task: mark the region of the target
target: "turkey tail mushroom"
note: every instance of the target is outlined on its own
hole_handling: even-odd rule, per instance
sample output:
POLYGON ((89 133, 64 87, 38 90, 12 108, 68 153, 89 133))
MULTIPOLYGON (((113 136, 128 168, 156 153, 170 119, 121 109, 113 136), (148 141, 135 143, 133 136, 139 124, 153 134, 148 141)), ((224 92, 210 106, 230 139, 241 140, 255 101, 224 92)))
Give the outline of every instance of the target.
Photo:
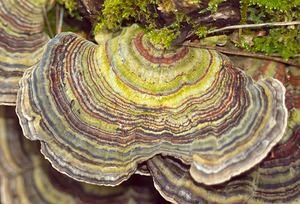
POLYGON ((30 139, 41 141, 41 151, 56 169, 78 180, 101 185, 116 185, 127 179, 136 171, 137 165, 158 154, 166 155, 177 158, 189 165, 192 177, 199 183, 212 184, 221 183, 249 169, 261 161, 271 149, 283 136, 287 121, 287 112, 284 101, 285 88, 277 79, 268 78, 255 82, 241 70, 234 68, 228 58, 215 51, 183 47, 164 49, 151 43, 138 26, 134 25, 125 29, 117 36, 98 35, 99 46, 71 33, 61 33, 49 42, 40 62, 25 73, 20 84, 21 88, 18 94, 17 111, 25 136, 30 139))
POLYGON ((37 63, 42 53, 44 46, 49 39, 49 37, 43 32, 44 28, 43 11, 46 7, 47 1, 43 0, 0 0, 0 105, 15 105, 19 80, 22 76, 25 69, 37 63))
POLYGON ((0 192, 1 198, 0 202, 4 204, 26 203, 39 204, 56 204, 60 203, 81 204, 103 204, 136 203, 145 204, 164 203, 158 193, 153 186, 152 180, 148 178, 135 177, 134 181, 130 181, 117 187, 107 187, 99 186, 78 182, 56 171, 42 156, 39 151, 39 145, 27 139, 22 135, 14 109, 10 107, 0 106, 0 182, 0 192))
POLYGON ((189 167, 178 160, 168 157, 156 156, 147 162, 152 177, 156 187, 163 197, 170 202, 183 204, 186 203, 277 203, 300 203, 300 111, 300 105, 294 102, 300 97, 300 84, 294 83, 299 75, 298 69, 293 67, 286 68, 283 64, 266 61, 242 58, 238 63, 235 58, 235 62, 241 66, 246 72, 257 79, 267 77, 274 77, 283 81, 287 89, 286 103, 289 109, 289 113, 288 126, 283 137, 263 161, 248 171, 222 184, 210 186, 197 183, 191 176, 189 172, 189 167))
POLYGON ((299 166, 300 160, 300 150, 298 146, 300 143, 300 121, 298 121, 298 126, 293 129, 293 135, 287 135, 289 138, 286 143, 278 145, 270 155, 258 165, 249 171, 222 184, 209 186, 198 183, 192 178, 189 172, 189 167, 178 161, 173 158, 164 158, 160 156, 156 156, 148 161, 148 167, 150 171, 157 189, 165 199, 173 203, 187 204, 196 203, 247 203, 251 204, 258 203, 300 203, 300 170, 299 166))
POLYGON ((229 181, 218 185, 209 186, 198 183, 192 178, 189 172, 189 167, 181 162, 172 158, 165 158, 160 156, 156 156, 148 161, 148 168, 150 171, 157 189, 165 199, 173 203, 178 203, 182 204, 187 203, 252 203, 300 203, 300 150, 299 146, 300 142, 300 109, 296 110, 291 110, 291 115, 289 119, 289 126, 283 139, 261 163, 239 176, 233 178, 229 181))

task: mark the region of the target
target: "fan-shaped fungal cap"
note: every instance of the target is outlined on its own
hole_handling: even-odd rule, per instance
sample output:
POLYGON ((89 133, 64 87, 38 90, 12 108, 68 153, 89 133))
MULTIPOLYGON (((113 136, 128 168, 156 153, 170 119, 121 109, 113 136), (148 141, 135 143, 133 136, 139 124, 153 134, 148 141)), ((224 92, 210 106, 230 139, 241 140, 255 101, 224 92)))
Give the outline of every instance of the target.
POLYGON ((15 105, 19 79, 21 78, 25 69, 32 66, 33 64, 37 63, 42 53, 43 47, 49 39, 47 35, 43 31, 43 9, 48 1, 42 0, 0 0, 0 104, 9 105, 15 105))
POLYGON ((288 100, 286 100, 287 106, 289 109, 295 107, 300 109, 300 69, 296 67, 289 67, 287 75, 288 86, 287 89, 287 94, 288 100))
MULTIPOLYGON (((25 137, 21 136, 21 129, 18 123, 17 117, 14 108, 10 107, 0 106, 0 175, 6 177, 13 175, 19 174, 21 172, 29 170, 27 169, 32 169, 34 165, 27 154, 29 140, 25 141, 25 137)), ((39 152, 38 147, 33 145, 31 149, 32 154, 39 152)))
MULTIPOLYGON (((148 161, 148 167, 154 180, 156 188, 158 189, 165 199, 172 202, 181 204, 186 203, 276 203, 300 203, 300 135, 300 106, 294 106, 289 108, 289 115, 288 126, 282 139, 262 162, 249 171, 223 184, 212 186, 208 186, 195 182, 189 173, 189 167, 180 162, 170 158, 165 158, 157 156, 148 161)), ((283 64, 276 64, 272 62, 261 62, 262 66, 258 66, 257 60, 249 60, 254 67, 245 71, 258 78, 271 75, 284 81, 286 77, 282 73, 283 64)), ((297 86, 292 85, 296 76, 291 73, 287 85, 287 93, 292 92, 294 93, 287 95, 287 104, 300 96, 300 84, 297 86)))
POLYGON ((115 185, 126 179, 135 171, 138 164, 157 154, 169 155, 180 159, 191 166, 191 174, 195 180, 208 184, 220 183, 250 168, 262 160, 283 135, 287 119, 287 111, 284 105, 284 87, 279 81, 269 78, 256 83, 239 69, 234 69, 227 58, 214 51, 183 47, 167 50, 163 50, 151 44, 141 30, 135 25, 123 30, 118 36, 112 37, 103 36, 99 46, 70 33, 62 33, 50 41, 39 64, 26 72, 20 84, 21 88, 18 95, 17 110, 25 136, 34 140, 41 140, 43 153, 52 163, 54 167, 76 179, 98 184, 115 185))
POLYGON ((264 78, 271 77, 281 81, 284 85, 286 81, 286 68, 285 64, 267 60, 255 59, 256 58, 238 57, 231 57, 230 59, 233 61, 236 66, 241 68, 243 70, 255 80, 263 79, 264 78))
POLYGON ((37 144, 28 140, 22 135, 15 112, 13 108, 0 106, 0 188, 0 202, 4 204, 26 203, 39 204, 77 203, 80 204, 103 204, 138 203, 145 204, 164 203, 159 195, 155 190, 152 182, 150 178, 146 178, 136 177, 123 185, 116 187, 103 187, 79 182, 59 173, 51 167, 49 163, 45 161, 40 152, 37 144))
POLYGON ((294 129, 293 134, 287 142, 276 147, 271 155, 259 165, 249 172, 243 175, 236 177, 225 183, 213 186, 208 186, 195 182, 190 175, 188 167, 180 162, 170 158, 164 158, 157 156, 147 162, 156 187, 163 197, 170 202, 183 204, 188 203, 261 203, 300 203, 300 170, 299 166, 300 160, 300 149, 296 146, 300 144, 300 127, 299 125, 294 129))
POLYGON ((299 146, 300 142, 300 108, 296 111, 292 111, 289 121, 290 129, 289 127, 284 137, 285 141, 275 147, 271 154, 256 167, 240 176, 236 177, 225 183, 213 186, 208 186, 195 182, 189 173, 189 167, 176 160, 169 158, 164 158, 160 156, 156 156, 147 162, 156 187, 163 197, 170 202, 183 204, 186 203, 272 203, 300 203, 300 150, 299 146))

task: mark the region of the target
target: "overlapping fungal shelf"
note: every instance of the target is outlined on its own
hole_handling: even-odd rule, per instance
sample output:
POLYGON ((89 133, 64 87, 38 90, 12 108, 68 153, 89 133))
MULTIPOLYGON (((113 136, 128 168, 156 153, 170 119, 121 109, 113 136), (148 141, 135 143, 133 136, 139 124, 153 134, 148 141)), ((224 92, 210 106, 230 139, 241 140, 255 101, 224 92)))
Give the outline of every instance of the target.
POLYGON ((50 38, 43 32, 44 27, 43 12, 46 8, 47 0, 0 0, 0 105, 15 105, 19 79, 22 77, 24 70, 30 67, 38 62, 43 50, 44 46, 50 38))
POLYGON ((186 165, 191 176, 196 182, 210 185, 224 182, 258 164, 283 136, 287 122, 287 111, 285 107, 285 88, 278 80, 270 78, 254 81, 241 70, 234 67, 228 58, 214 51, 202 49, 182 47, 166 50, 152 44, 137 25, 126 28, 117 36, 102 34, 97 37, 99 46, 71 33, 61 33, 49 42, 40 62, 25 73, 20 85, 17 104, 17 112, 25 135, 28 139, 41 141, 41 151, 57 170, 78 180, 101 185, 116 185, 129 178, 137 170, 137 165, 159 154, 179 159, 186 165))
POLYGON ((272 61, 257 59, 253 58, 239 57, 232 57, 230 58, 234 63, 236 67, 238 67, 243 70, 256 81, 264 78, 271 77, 276 79, 280 81, 286 86, 287 79, 286 75, 287 69, 285 64, 280 63, 272 61))
POLYGON ((28 140, 23 135, 13 108, 0 106, 0 176, 1 184, 0 189, 1 199, 1 203, 10 204, 18 203, 47 204, 67 203, 88 204, 100 204, 139 203, 143 204, 164 203, 158 195, 154 188, 150 178, 135 177, 135 181, 132 180, 123 185, 116 187, 104 187, 78 182, 58 172, 50 166, 40 153, 38 144, 28 140))
POLYGON ((189 167, 177 160, 167 157, 157 156, 148 161, 148 167, 154 180, 156 188, 158 189, 165 199, 174 203, 256 203, 300 203, 300 150, 299 146, 300 142, 300 106, 297 99, 300 97, 300 84, 294 82, 299 80, 299 69, 292 67, 287 68, 282 64, 268 61, 266 62, 251 59, 249 60, 242 59, 238 64, 246 65, 244 68, 248 74, 256 78, 274 77, 281 80, 287 88, 286 101, 289 112, 288 126, 283 137, 264 160, 250 170, 222 184, 212 186, 208 186, 195 182, 189 173, 189 167), (248 65, 252 65, 251 69, 248 65))

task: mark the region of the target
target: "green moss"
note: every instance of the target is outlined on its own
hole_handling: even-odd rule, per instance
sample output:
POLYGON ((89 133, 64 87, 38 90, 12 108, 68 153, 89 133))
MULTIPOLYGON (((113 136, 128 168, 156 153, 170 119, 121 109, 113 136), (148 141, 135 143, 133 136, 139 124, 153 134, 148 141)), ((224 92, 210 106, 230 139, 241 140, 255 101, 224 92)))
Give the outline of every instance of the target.
POLYGON ((157 17, 157 13, 154 13, 149 10, 149 5, 156 5, 160 0, 105 0, 104 3, 101 17, 99 17, 99 22, 95 25, 94 30, 94 35, 100 32, 104 29, 115 31, 121 28, 122 24, 127 21, 139 22, 142 18, 147 24, 144 24, 146 33, 151 42, 159 45, 166 48, 171 46, 172 42, 178 37, 179 33, 180 23, 184 20, 186 16, 179 12, 175 14, 176 19, 174 23, 166 27, 158 28, 155 22, 155 18, 157 17))
POLYGON ((208 28, 204 26, 199 26, 201 27, 198 27, 195 33, 196 33, 196 34, 199 38, 203 38, 207 36, 208 32, 208 28))
POLYGON ((176 39, 179 34, 178 30, 176 33, 176 29, 173 29, 166 27, 165 28, 153 30, 151 30, 145 34, 147 35, 147 36, 151 42, 151 43, 159 45, 165 48, 167 48, 171 46, 172 42, 176 39))
POLYGON ((255 5, 259 5, 257 6, 263 7, 268 10, 278 10, 286 12, 290 10, 291 8, 296 7, 300 5, 300 0, 248 0, 246 1, 250 1, 250 4, 255 5))
POLYGON ((99 33, 104 29, 105 29, 105 25, 104 25, 103 21, 101 21, 95 25, 93 31, 93 32, 95 36, 99 33))
POLYGON ((241 3, 241 24, 245 24, 247 21, 247 15, 248 11, 249 3, 250 0, 243 0, 241 3))
POLYGON ((77 2, 76 4, 76 0, 57 0, 57 2, 65 6, 66 9, 68 10, 70 14, 73 14, 75 10, 77 2))
POLYGON ((127 20, 134 19, 139 20, 137 19, 145 18, 147 22, 151 19, 151 15, 152 15, 147 7, 149 4, 153 4, 157 3, 157 0, 105 0, 103 6, 102 15, 99 19, 99 23, 95 26, 99 31, 99 28, 103 28, 104 26, 110 30, 115 30, 120 28, 123 22, 127 20))
POLYGON ((154 25, 149 24, 149 26, 144 30, 146 30, 146 34, 151 42, 154 44, 157 44, 165 48, 169 48, 172 44, 177 38, 180 34, 181 23, 184 22, 188 22, 189 20, 189 18, 185 15, 183 13, 177 12, 175 15, 175 21, 170 25, 169 26, 158 29, 156 29, 154 25))
POLYGON ((210 0, 208 4, 208 10, 215 11, 217 10, 219 4, 225 1, 226 0, 210 0))
MULTIPOLYGON (((256 36, 253 33, 252 40, 249 40, 249 30, 244 30, 241 34, 240 41, 237 45, 252 52, 260 52, 265 53, 269 55, 274 54, 280 55, 282 58, 286 59, 290 58, 294 56, 300 52, 300 30, 299 26, 287 26, 283 27, 274 27, 269 29, 266 36, 256 36)), ((299 10, 300 0, 284 0, 280 1, 270 0, 243 0, 243 4, 248 4, 247 15, 248 13, 247 20, 252 23, 275 22, 280 22, 295 21, 300 19, 300 12, 299 10)))
POLYGON ((247 20, 251 23, 263 23, 263 19, 267 17, 265 16, 268 15, 264 12, 261 12, 261 10, 254 7, 248 7, 247 10, 248 16, 246 15, 247 20))
POLYGON ((249 49, 252 51, 258 52, 262 52, 268 54, 279 54, 282 58, 287 59, 291 57, 292 57, 298 53, 300 53, 300 26, 295 26, 297 27, 285 28, 276 28, 270 29, 269 33, 267 36, 257 37, 253 39, 254 45, 249 49))

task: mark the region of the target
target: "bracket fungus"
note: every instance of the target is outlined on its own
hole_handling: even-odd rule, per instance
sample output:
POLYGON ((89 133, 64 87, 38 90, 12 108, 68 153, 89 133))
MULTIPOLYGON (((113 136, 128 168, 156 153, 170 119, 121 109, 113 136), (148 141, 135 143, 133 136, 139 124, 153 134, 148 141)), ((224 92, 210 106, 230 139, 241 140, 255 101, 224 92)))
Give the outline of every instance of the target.
POLYGON ((25 136, 32 140, 40 140, 42 152, 57 170, 78 180, 101 185, 116 185, 127 179, 136 171, 137 165, 158 154, 165 155, 179 159, 189 166, 189 171, 194 180, 200 183, 211 184, 221 183, 249 169, 261 161, 283 136, 287 121, 287 111, 285 105, 285 88, 278 80, 270 78, 254 81, 241 70, 234 67, 229 59, 215 51, 203 49, 183 47, 164 49, 157 45, 152 44, 136 24, 123 30, 116 36, 98 35, 99 46, 71 33, 61 33, 49 42, 39 64, 26 71, 20 83, 17 105, 17 112, 25 136))
POLYGON ((43 9, 45 9, 47 2, 46 0, 0 0, 0 105, 15 105, 19 80, 22 76, 25 69, 30 67, 38 62, 43 50, 43 48, 49 39, 48 35, 44 31, 43 9))
POLYGON ((256 66, 253 60, 250 60, 255 67, 247 70, 253 76, 259 76, 270 75, 286 81, 287 93, 292 92, 295 94, 287 94, 286 100, 290 107, 289 114, 288 126, 282 139, 272 150, 266 158, 260 163, 248 171, 224 183, 212 186, 203 185, 196 182, 189 173, 189 167, 178 160, 168 157, 156 156, 148 161, 148 166, 156 186, 165 199, 174 203, 250 203, 300 203, 300 135, 300 106, 296 104, 289 104, 300 96, 300 84, 296 85, 293 81, 297 78, 294 68, 289 68, 290 72, 287 78, 282 75, 284 68, 282 64, 266 63, 260 63, 264 66, 256 66))
POLYGON ((154 188, 150 177, 146 178, 136 177, 128 182, 116 187, 97 186, 76 181, 60 173, 51 167, 51 166, 42 156, 39 151, 39 144, 26 139, 22 134, 14 109, 10 107, 0 106, 0 188, 0 202, 7 204, 21 203, 24 204, 28 203, 37 204, 55 204, 59 203, 78 204, 100 204, 139 203, 144 204, 165 203, 154 188))

